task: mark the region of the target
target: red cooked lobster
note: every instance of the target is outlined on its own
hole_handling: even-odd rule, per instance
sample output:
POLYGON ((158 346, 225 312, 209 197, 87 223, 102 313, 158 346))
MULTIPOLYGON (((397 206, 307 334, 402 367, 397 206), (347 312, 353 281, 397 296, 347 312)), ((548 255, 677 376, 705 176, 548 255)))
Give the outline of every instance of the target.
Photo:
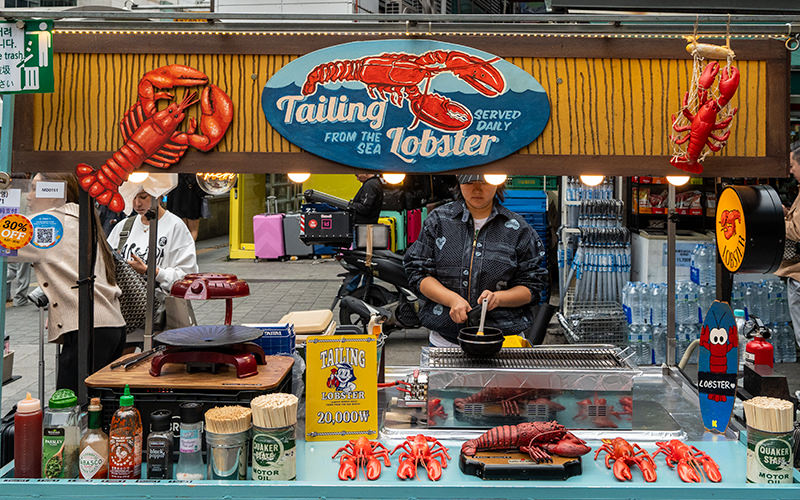
POLYGON ((477 451, 496 450, 512 450, 517 449, 527 454, 537 463, 552 462, 552 454, 573 458, 582 456, 592 450, 585 442, 570 432, 562 425, 555 421, 549 422, 527 422, 512 426, 505 425, 493 428, 477 438, 465 442, 462 446, 462 453, 466 456, 474 456, 477 451))
POLYGON ((632 480, 632 475, 629 466, 633 464, 638 465, 646 482, 655 482, 657 478, 655 470, 656 466, 652 458, 648 452, 635 443, 632 445, 622 438, 618 437, 612 440, 602 439, 603 445, 597 449, 594 460, 596 460, 601 452, 606 451, 605 464, 607 468, 611 468, 610 462, 614 460, 613 470, 614 476, 621 481, 632 480))
POLYGON ((420 55, 401 53, 388 53, 351 60, 336 60, 317 66, 309 72, 301 91, 303 95, 315 94, 318 84, 342 81, 356 81, 365 84, 369 95, 373 99, 381 98, 399 107, 403 106, 404 99, 409 101, 409 109, 415 118, 408 130, 414 129, 420 120, 435 128, 446 131, 458 131, 468 128, 472 122, 472 115, 466 107, 434 92, 428 93, 430 79, 443 72, 452 73, 484 95, 491 97, 501 94, 505 88, 505 78, 492 64, 498 59, 486 60, 462 52, 434 50, 420 55), (419 85, 425 81, 424 91, 420 90, 419 85))

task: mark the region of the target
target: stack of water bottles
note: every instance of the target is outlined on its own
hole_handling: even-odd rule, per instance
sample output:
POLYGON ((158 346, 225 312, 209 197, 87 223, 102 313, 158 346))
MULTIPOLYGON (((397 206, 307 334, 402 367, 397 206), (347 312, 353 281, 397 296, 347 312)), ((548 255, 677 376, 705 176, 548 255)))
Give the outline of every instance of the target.
POLYGON ((731 303, 732 308, 744 310, 746 320, 752 315, 758 317, 768 327, 772 334, 771 338, 767 340, 773 344, 774 352, 774 362, 779 363, 796 361, 796 354, 793 328, 788 308, 787 293, 784 283, 777 278, 760 280, 760 282, 736 282, 732 290, 731 303))
MULTIPOLYGON (((623 289, 623 306, 628 324, 628 337, 629 345, 635 353, 634 357, 637 364, 660 364, 666 362, 667 306, 667 283, 648 284, 640 282, 628 282, 623 289)), ((700 307, 700 298, 713 301, 713 294, 709 294, 708 287, 700 287, 690 282, 679 282, 676 287, 676 360, 680 360, 689 344, 699 337, 701 316, 700 307)), ((691 362, 697 362, 695 354, 691 362)))

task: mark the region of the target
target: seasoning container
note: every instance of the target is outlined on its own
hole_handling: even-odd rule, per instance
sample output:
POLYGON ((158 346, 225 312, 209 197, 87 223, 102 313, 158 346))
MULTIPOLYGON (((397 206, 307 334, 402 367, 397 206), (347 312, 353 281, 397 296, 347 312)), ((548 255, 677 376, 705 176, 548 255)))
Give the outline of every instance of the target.
POLYGON ((42 478, 78 478, 78 461, 80 437, 79 422, 79 409, 77 405, 77 399, 73 391, 68 389, 58 389, 51 397, 44 415, 42 437, 42 478))
POLYGON ((208 456, 208 479, 243 480, 247 478, 247 468, 248 444, 250 439, 251 419, 251 409, 239 406, 226 406, 211 409, 205 413, 206 437, 208 456))
POLYGON ((14 478, 41 478, 42 470, 41 462, 42 458, 42 434, 43 414, 39 399, 32 398, 30 393, 27 393, 26 398, 17 403, 17 408, 14 418, 14 478))
POLYGON ((108 478, 108 468, 109 440, 108 436, 101 428, 101 422, 102 406, 100 403, 100 398, 92 398, 88 410, 88 430, 81 440, 80 445, 79 465, 80 477, 84 479, 104 479, 108 478))
POLYGON ((147 479, 172 479, 173 460, 172 459, 173 437, 171 429, 171 423, 172 413, 167 410, 158 410, 151 413, 150 418, 151 428, 147 440, 147 479))
POLYGON ((109 434, 110 449, 109 456, 109 479, 139 479, 141 475, 142 445, 142 428, 141 417, 137 409, 133 407, 134 398, 130 393, 129 387, 126 383, 123 394, 120 398, 120 408, 113 414, 109 434))
POLYGON ((202 459, 203 407, 201 403, 188 402, 180 404, 180 428, 179 449, 180 453, 175 475, 177 480, 201 480, 205 478, 205 466, 202 459))
POLYGON ((762 483, 781 484, 793 482, 794 461, 793 452, 793 432, 794 406, 791 402, 777 398, 757 397, 743 402, 747 424, 747 456, 746 479, 747 483, 762 483))
POLYGON ((252 480, 292 480, 296 479, 295 432, 297 417, 297 408, 298 398, 290 394, 275 393, 256 397, 250 403, 253 419, 252 458, 252 480))

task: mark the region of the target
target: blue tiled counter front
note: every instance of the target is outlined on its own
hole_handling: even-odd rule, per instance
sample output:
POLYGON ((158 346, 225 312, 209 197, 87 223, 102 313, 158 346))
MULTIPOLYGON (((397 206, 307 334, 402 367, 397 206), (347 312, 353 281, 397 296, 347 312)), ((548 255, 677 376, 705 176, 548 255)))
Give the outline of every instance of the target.
MULTIPOLYGON (((633 470, 633 482, 618 482, 605 466, 601 456, 597 461, 591 460, 600 442, 590 442, 593 451, 583 458, 583 474, 564 481, 485 481, 473 476, 464 475, 457 466, 461 442, 444 441, 452 457, 440 480, 435 483, 429 480, 424 469, 419 467, 420 478, 410 480, 397 479, 397 453, 393 458, 391 468, 385 468, 377 481, 358 480, 345 482, 338 479, 338 460, 330 459, 343 442, 326 442, 306 443, 298 440, 297 480, 289 482, 213 481, 180 482, 176 481, 146 481, 14 480, 11 467, 3 468, 0 483, 0 495, 3 499, 42 498, 75 499, 126 499, 130 498, 167 499, 183 498, 198 499, 353 499, 570 499, 614 500, 639 498, 649 500, 698 499, 800 499, 800 474, 795 469, 795 485, 757 485, 745 483, 745 445, 739 441, 721 440, 717 441, 688 442, 707 452, 719 465, 723 478, 721 483, 688 484, 680 481, 675 470, 667 468, 662 454, 657 457, 658 482, 645 484, 638 469, 633 470)), ((645 445, 651 453, 655 446, 645 445)))

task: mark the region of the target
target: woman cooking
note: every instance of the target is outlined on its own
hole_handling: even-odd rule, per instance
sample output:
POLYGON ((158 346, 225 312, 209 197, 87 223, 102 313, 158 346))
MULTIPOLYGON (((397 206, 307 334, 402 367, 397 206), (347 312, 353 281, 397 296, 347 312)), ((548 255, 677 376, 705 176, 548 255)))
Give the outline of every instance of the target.
POLYGON ((547 271, 539 265, 545 257, 545 250, 537 234, 521 217, 502 206, 502 192, 478 175, 460 175, 457 200, 434 210, 425 221, 420 238, 406 251, 404 265, 409 282, 423 297, 420 318, 423 325, 431 330, 429 340, 433 347, 458 347, 458 331, 465 326, 468 312, 488 299, 486 325, 501 329, 504 335, 520 334, 532 326, 532 320, 529 305, 537 302, 548 285, 547 271))

